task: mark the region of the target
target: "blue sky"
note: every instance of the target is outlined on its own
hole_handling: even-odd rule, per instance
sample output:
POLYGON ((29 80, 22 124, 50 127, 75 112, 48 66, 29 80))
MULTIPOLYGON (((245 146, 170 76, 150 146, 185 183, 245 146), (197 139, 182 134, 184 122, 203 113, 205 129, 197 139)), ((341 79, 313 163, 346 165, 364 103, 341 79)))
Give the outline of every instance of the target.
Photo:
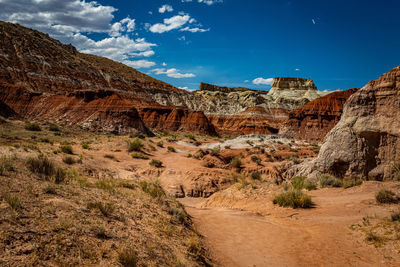
POLYGON ((105 56, 124 63, 150 75, 181 88, 198 89, 200 81, 227 86, 241 86, 258 89, 269 89, 272 77, 297 77, 312 78, 320 90, 344 89, 363 86, 370 80, 378 78, 381 74, 400 64, 400 21, 398 17, 400 1, 394 0, 373 1, 277 0, 128 0, 121 1, 101 0, 95 2, 76 0, 0 0, 0 19, 19 23, 48 33, 55 38, 67 43, 72 43, 81 51, 105 56))

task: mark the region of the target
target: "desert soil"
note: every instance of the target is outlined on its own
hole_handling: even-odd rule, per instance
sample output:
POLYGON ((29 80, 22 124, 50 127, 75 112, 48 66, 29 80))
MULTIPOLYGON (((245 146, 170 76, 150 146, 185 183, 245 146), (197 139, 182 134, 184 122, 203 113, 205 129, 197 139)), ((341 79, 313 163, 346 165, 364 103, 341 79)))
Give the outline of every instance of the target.
MULTIPOLYGON (((267 208, 261 210, 254 204, 254 209, 260 212, 228 209, 219 207, 199 208, 206 200, 185 198, 180 201, 186 206, 188 213, 193 217, 196 228, 205 238, 207 244, 211 249, 212 255, 221 266, 400 266, 400 261, 397 253, 391 248, 380 250, 365 242, 363 234, 358 231, 351 230, 351 225, 361 223, 363 218, 384 216, 397 207, 389 206, 380 206, 375 204, 374 195, 383 185, 378 183, 370 182, 357 188, 345 189, 324 189, 315 191, 311 194, 316 205, 315 209, 305 210, 297 210, 272 207, 266 203, 267 208), (396 258, 391 257, 397 254, 396 258)), ((391 186, 399 189, 398 185, 390 184, 385 186, 391 186)), ((251 209, 252 204, 246 203, 247 209, 251 209)))

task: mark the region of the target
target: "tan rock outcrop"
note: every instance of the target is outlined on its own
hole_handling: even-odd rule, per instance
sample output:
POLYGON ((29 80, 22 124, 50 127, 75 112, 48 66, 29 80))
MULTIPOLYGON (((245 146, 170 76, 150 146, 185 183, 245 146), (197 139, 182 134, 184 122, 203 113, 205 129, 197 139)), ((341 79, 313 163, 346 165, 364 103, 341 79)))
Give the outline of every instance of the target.
POLYGON ((400 65, 374 81, 369 82, 366 86, 354 93, 346 102, 342 116, 339 122, 326 136, 318 156, 315 160, 298 166, 287 172, 287 177, 295 175, 302 175, 317 176, 322 173, 330 173, 340 177, 360 177, 364 179, 373 179, 380 180, 391 179, 396 175, 394 165, 400 162, 400 65))

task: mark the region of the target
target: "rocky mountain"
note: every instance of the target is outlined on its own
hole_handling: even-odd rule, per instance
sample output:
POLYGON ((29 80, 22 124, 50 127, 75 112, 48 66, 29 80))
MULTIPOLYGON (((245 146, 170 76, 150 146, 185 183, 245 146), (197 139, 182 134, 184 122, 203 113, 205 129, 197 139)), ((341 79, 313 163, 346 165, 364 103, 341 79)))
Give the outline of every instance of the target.
POLYGON ((141 132, 149 133, 148 127, 161 124, 169 130, 196 131, 207 134, 215 134, 213 127, 201 112, 195 112, 185 107, 171 106, 162 106, 153 100, 152 96, 161 92, 166 96, 172 92, 179 94, 187 94, 186 92, 137 71, 129 67, 105 58, 79 53, 72 45, 64 45, 45 34, 15 24, 0 22, 0 89, 0 99, 17 113, 26 118, 41 118, 67 124, 76 124, 92 129, 118 133, 141 132), (162 111, 162 116, 148 116, 151 109, 156 113, 162 111), (155 123, 155 119, 162 120, 155 123))
POLYGON ((299 108, 293 110, 288 114, 288 119, 280 130, 280 134, 297 139, 301 139, 309 141, 321 141, 325 136, 338 122, 342 114, 344 104, 351 95, 357 91, 355 88, 344 91, 337 91, 316 99, 299 108))
POLYGON ((316 176, 322 173, 330 173, 342 177, 359 177, 364 179, 387 180, 399 175, 396 166, 400 161, 400 112, 400 65, 374 81, 370 82, 364 87, 349 97, 344 107, 343 114, 338 124, 327 134, 318 156, 315 160, 299 165, 288 172, 287 176, 300 175, 316 176))

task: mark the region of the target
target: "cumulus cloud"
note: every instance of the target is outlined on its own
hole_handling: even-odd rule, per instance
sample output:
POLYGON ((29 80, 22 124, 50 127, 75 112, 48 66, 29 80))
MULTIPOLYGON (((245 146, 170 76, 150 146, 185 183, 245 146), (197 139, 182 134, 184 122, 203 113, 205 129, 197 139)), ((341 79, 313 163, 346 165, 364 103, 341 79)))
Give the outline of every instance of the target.
POLYGON ((273 78, 264 78, 260 77, 255 79, 252 81, 253 84, 258 85, 271 85, 273 82, 273 78))
POLYGON ((172 12, 173 10, 172 6, 167 4, 165 4, 158 9, 159 13, 172 12))
POLYGON ((191 27, 186 27, 179 30, 182 31, 188 31, 193 33, 200 32, 206 32, 210 30, 211 29, 202 29, 198 27, 190 28, 191 27))
POLYGON ((139 57, 148 57, 154 55, 152 48, 155 44, 150 43, 142 38, 132 38, 131 36, 135 29, 135 20, 128 17, 113 23, 114 17, 113 13, 117 10, 115 7, 102 5, 95 1, 73 0, 0 0, 0 20, 16 23, 47 33, 54 38, 59 40, 64 43, 72 43, 81 52, 94 54, 112 59, 137 68, 149 68, 156 64, 150 61, 136 59, 139 57), (109 35, 106 38, 95 41, 87 36, 88 33, 99 33, 109 35))
POLYGON ((168 75, 166 76, 179 79, 182 78, 191 78, 196 76, 195 74, 191 73, 180 73, 179 70, 178 70, 174 68, 169 69, 161 68, 156 68, 151 71, 158 75, 163 74, 168 75))
POLYGON ((180 28, 190 20, 190 16, 188 15, 177 15, 170 18, 166 18, 163 23, 159 23, 152 25, 149 29, 151 32, 156 33, 162 33, 170 31, 176 29, 180 28))

